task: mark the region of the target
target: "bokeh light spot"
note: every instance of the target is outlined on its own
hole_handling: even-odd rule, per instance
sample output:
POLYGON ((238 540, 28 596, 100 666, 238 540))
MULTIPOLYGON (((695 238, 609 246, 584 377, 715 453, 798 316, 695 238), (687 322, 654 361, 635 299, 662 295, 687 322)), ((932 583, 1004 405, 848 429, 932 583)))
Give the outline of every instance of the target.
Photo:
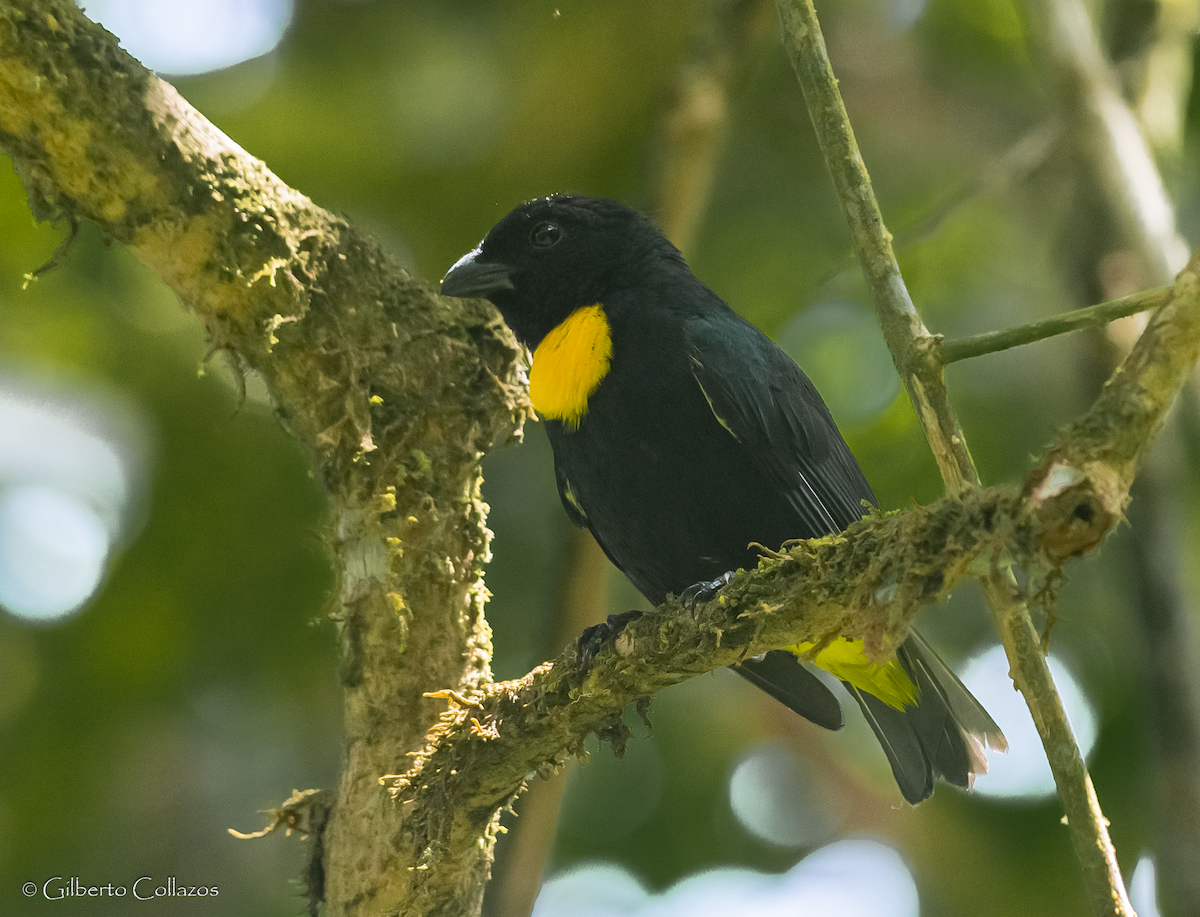
MULTIPOLYGON (((1055 794, 1053 777, 1030 713, 1022 697, 1014 688, 1008 675, 1009 663, 1002 647, 996 646, 967 662, 961 673, 963 682, 989 712, 1004 732, 1009 744, 1007 754, 989 754, 988 774, 978 777, 973 788, 982 795, 998 797, 1043 798, 1055 794)), ((1086 757, 1094 745, 1097 734, 1096 716, 1081 686, 1058 658, 1050 655, 1048 664, 1082 754, 1086 757)))
POLYGON ((689 917, 836 917, 919 917, 919 898, 913 877, 899 852, 883 844, 866 839, 848 839, 821 848, 783 874, 773 875, 735 867, 708 870, 685 878, 660 895, 648 895, 634 876, 621 868, 607 864, 585 864, 554 877, 545 884, 533 910, 533 917, 671 917, 685 914, 689 917))
POLYGON ((586 863, 560 873, 545 883, 536 900, 531 917, 604 917, 638 914, 650 897, 635 876, 627 870, 614 864, 602 863, 586 863))
POLYGON ((1161 917, 1161 911, 1158 905, 1156 870, 1154 859, 1148 854, 1143 854, 1139 859, 1134 869, 1128 890, 1130 901, 1139 917, 1161 917))
POLYGON ((176 75, 201 73, 231 66, 267 53, 278 44, 292 19, 294 11, 293 0, 102 0, 88 0, 79 3, 89 17, 117 35, 123 47, 149 69, 176 75))
POLYGON ((793 909, 786 911, 781 908, 771 913, 820 915, 830 917, 918 917, 920 910, 918 891, 910 871, 899 852, 882 843, 865 839, 847 839, 823 847, 803 860, 786 875, 795 894, 784 897, 790 900, 793 909))
POLYGON ((814 790, 812 776, 803 762, 778 743, 767 743, 755 749, 736 766, 729 780, 728 789, 730 806, 739 823, 751 834, 774 845, 786 847, 814 846, 833 830, 832 820, 814 790))
POLYGON ((105 525, 94 510, 73 494, 46 485, 26 485, 12 488, 0 496, 0 604, 19 617, 43 620, 53 619, 78 609, 94 592, 102 579, 109 550, 109 537, 105 525))
POLYGON ((55 621, 80 609, 97 590, 105 575, 112 549, 127 542, 139 525, 145 497, 148 437, 140 411, 117 395, 89 386, 47 385, 44 380, 0 377, 0 514, 0 608, 24 620, 55 621))

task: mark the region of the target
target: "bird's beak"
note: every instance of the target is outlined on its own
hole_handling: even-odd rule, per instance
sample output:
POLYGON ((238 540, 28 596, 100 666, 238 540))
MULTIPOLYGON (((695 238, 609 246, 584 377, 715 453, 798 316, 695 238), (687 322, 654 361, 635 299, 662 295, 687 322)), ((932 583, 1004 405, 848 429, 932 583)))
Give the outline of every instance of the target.
POLYGON ((456 262, 441 281, 441 295, 457 297, 487 297, 494 292, 513 289, 511 267, 502 263, 484 261, 480 260, 481 250, 477 247, 456 262))

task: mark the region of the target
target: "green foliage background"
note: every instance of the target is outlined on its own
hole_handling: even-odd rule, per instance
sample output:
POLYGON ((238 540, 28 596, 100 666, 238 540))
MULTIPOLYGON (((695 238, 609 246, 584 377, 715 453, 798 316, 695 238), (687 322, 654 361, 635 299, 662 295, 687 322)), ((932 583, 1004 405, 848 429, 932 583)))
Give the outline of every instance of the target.
MULTIPOLYGON (((334 628, 323 617, 335 585, 324 547, 324 497, 252 379, 244 403, 220 354, 210 359, 199 326, 133 258, 87 226, 65 266, 22 289, 23 276, 49 258, 66 228, 34 224, 17 177, 0 174, 0 373, 116 391, 145 415, 155 443, 144 527, 116 558, 101 592, 85 611, 58 626, 34 627, 0 613, 0 913, 51 913, 51 903, 21 899, 20 883, 59 875, 126 884, 143 875, 221 887, 218 900, 156 906, 154 913, 295 915, 302 850, 297 840, 234 841, 224 829, 250 830, 295 787, 333 786, 339 769, 339 696, 334 628)), ((172 81, 204 114, 296 188, 379 235, 416 274, 434 281, 517 202, 554 191, 577 191, 650 206, 660 150, 656 128, 706 5, 677 0, 403 3, 302 0, 285 42, 269 56, 217 73, 172 81)), ((1008 0, 934 0, 912 27, 897 27, 885 0, 833 0, 819 4, 834 65, 915 300, 930 328, 951 337, 1019 323, 1096 299, 1083 269, 1104 241, 1087 217, 1090 194, 1060 145, 1008 184, 979 185, 1010 146, 1051 119, 1053 100, 1032 60, 1020 6, 1008 0)), ((617 764, 604 748, 572 776, 551 868, 589 857, 623 862, 654 888, 716 863, 784 870, 807 850, 773 848, 747 835, 731 815, 724 784, 740 756, 773 738, 810 763, 819 810, 838 833, 880 836, 901 850, 916 875, 925 915, 1085 914, 1088 910, 1057 802, 998 802, 944 788, 918 809, 902 807, 879 750, 860 734, 822 734, 724 671, 665 692, 653 704, 654 735, 617 764)), ((789 64, 776 36, 768 41, 735 91, 711 201, 689 258, 695 272, 743 314, 777 337, 802 310, 824 300, 867 303, 842 218, 789 64)), ((1145 722, 1143 671, 1126 550, 1136 525, 1073 569, 1053 637, 1096 705, 1101 730, 1091 767, 1126 874, 1152 841, 1156 778, 1145 722)), ((543 431, 530 424, 524 446, 499 450, 485 461, 495 557, 488 580, 497 677, 519 676, 544 658, 565 534, 543 431)), ((1096 332, 953 366, 948 380, 985 482, 1011 480, 1093 396, 1113 359, 1112 346, 1096 332)), ((844 428, 885 509, 935 499, 941 484, 911 410, 899 396, 884 410, 844 428)), ((982 601, 968 589, 921 625, 952 662, 994 640, 982 601)), ((1184 229, 1198 226, 1195 148, 1163 156, 1184 229)), ((832 404, 845 403, 858 371, 851 356, 808 368, 832 404)), ((1194 462, 1176 499, 1186 518, 1184 556, 1196 558, 1194 462)), ((73 902, 71 914, 133 914, 132 903, 73 902)), ((613 574, 613 611, 641 601, 613 574)))

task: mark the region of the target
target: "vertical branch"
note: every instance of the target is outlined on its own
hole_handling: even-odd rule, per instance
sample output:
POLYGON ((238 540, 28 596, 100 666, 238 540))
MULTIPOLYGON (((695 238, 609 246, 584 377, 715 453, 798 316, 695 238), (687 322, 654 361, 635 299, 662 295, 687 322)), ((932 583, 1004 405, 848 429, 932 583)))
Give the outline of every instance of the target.
MULTIPOLYGON (((867 279, 884 334, 951 496, 979 483, 978 476, 949 399, 935 340, 916 312, 903 280, 830 63, 812 0, 776 0, 786 45, 792 59, 819 141, 849 222, 856 252, 867 279)), ((1132 915, 1105 821, 1080 752, 1065 717, 1032 620, 1009 578, 997 569, 983 579, 984 590, 1004 643, 1014 681, 1030 707, 1058 786, 1096 914, 1132 915)))
POLYGON ((1134 116, 1121 95, 1082 0, 1036 0, 1025 4, 1030 31, 1057 90, 1068 128, 1066 136, 1074 141, 1074 152, 1084 169, 1093 176, 1097 187, 1103 188, 1123 245, 1133 251, 1146 273, 1137 286, 1165 283, 1187 261, 1188 251, 1177 235, 1174 214, 1155 163, 1134 116))
POLYGON ((1043 743, 1066 815, 1068 828, 1080 860, 1083 877, 1097 915, 1109 914, 1136 917, 1127 896, 1116 855, 1096 793, 1047 665, 1040 636, 1013 583, 995 573, 981 581, 985 597, 992 611, 1010 662, 1010 674, 1026 700, 1043 743))
MULTIPOLYGON (((1178 146, 1182 132, 1181 96, 1185 97, 1197 11, 1191 5, 1125 5, 1117 11, 1143 18, 1134 29, 1128 19, 1113 37, 1117 45, 1159 63, 1144 73, 1144 82, 1158 82, 1157 90, 1142 96, 1143 125, 1126 102, 1084 5, 1077 0, 1043 0, 1025 4, 1040 61, 1048 72, 1071 135, 1078 168, 1093 190, 1112 231, 1091 254, 1097 262, 1115 247, 1129 254, 1121 263, 1128 266, 1132 284, 1165 282, 1180 265, 1186 248, 1176 234, 1174 214, 1143 131, 1154 134, 1169 148, 1178 146), (1174 85, 1164 84, 1163 58, 1176 60, 1167 70, 1174 85)), ((1176 495, 1183 484, 1179 464, 1162 454, 1175 437, 1165 436, 1139 479, 1134 517, 1139 536, 1129 546, 1139 586, 1131 606, 1141 630, 1147 704, 1160 778, 1155 803, 1155 847, 1161 900, 1180 914, 1200 909, 1200 879, 1194 865, 1200 861, 1200 707, 1197 703, 1196 674, 1198 667, 1191 623, 1196 606, 1182 585, 1181 529, 1175 518, 1176 495)))
POLYGON ((652 179, 651 198, 658 225, 672 242, 686 253, 708 205, 712 183, 728 127, 731 90, 743 79, 749 65, 774 29, 771 0, 710 0, 711 10, 692 51, 678 74, 668 109, 662 115, 658 130, 657 166, 652 179))
POLYGON ((816 131, 817 137, 849 224, 855 250, 868 283, 885 338, 923 428, 950 495, 979 483, 974 465, 956 420, 943 379, 943 368, 935 356, 935 340, 917 313, 903 279, 869 177, 841 97, 811 0, 780 0, 777 4, 786 44, 816 131))

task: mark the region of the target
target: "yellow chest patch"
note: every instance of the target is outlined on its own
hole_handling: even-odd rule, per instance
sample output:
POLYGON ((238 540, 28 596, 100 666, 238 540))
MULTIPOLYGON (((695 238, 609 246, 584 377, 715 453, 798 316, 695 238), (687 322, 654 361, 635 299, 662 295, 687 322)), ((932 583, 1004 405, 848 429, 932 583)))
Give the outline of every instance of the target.
POLYGON ((612 349, 610 326, 602 306, 598 304, 578 309, 546 335, 534 352, 529 377, 531 401, 536 411, 544 417, 561 420, 571 429, 577 429, 581 419, 588 409, 588 400, 609 371, 612 349))

